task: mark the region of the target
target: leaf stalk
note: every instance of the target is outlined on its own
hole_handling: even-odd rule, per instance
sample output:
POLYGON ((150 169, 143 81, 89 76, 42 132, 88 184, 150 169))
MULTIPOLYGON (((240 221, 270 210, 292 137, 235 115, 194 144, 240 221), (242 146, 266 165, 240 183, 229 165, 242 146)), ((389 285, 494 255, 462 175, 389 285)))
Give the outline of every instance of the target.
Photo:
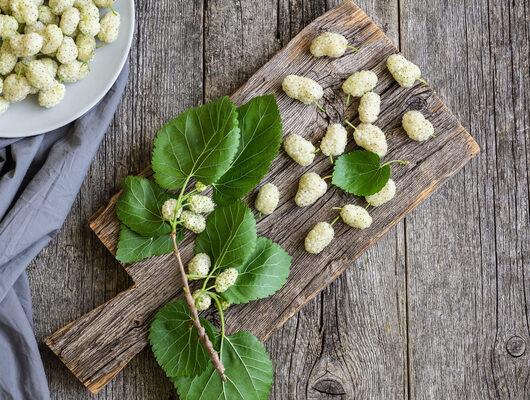
POLYGON ((394 163, 397 163, 401 165, 405 165, 409 164, 409 161, 407 160, 392 160, 387 162, 383 164, 382 164, 380 168, 382 168, 386 166, 390 165, 394 163))
POLYGON ((224 312, 222 308, 221 304, 217 295, 214 295, 212 296, 214 300, 220 317, 221 333, 221 338, 223 339, 225 336, 225 329, 224 312))
POLYGON ((340 216, 336 216, 338 217, 334 218, 330 224, 332 226, 339 220, 340 216))
POLYGON ((314 101, 315 106, 322 112, 325 113, 325 109, 316 101, 314 101))
POLYGON ((357 130, 357 129, 350 121, 346 120, 344 120, 345 123, 355 130, 357 130))

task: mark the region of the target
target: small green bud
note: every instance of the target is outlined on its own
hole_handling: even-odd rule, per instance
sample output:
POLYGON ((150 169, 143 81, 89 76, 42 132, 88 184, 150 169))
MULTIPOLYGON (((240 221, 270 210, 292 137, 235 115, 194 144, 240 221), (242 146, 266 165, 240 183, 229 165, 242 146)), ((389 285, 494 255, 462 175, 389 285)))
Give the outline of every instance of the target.
POLYGON ((206 185, 199 181, 198 180, 195 184, 195 189, 199 192, 203 192, 207 189, 207 185, 206 185))
POLYGON ((225 311, 226 310, 231 306, 231 304, 228 300, 222 299, 220 301, 221 310, 225 311))

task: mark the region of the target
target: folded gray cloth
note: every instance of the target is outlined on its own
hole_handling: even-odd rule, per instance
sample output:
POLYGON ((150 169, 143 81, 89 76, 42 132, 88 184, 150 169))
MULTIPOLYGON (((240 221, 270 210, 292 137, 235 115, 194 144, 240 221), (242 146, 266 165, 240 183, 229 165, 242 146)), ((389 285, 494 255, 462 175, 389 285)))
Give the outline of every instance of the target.
MULTIPOLYGON (((30 262, 52 238, 62 225, 78 192, 97 149, 110 124, 125 87, 128 75, 127 65, 113 87, 100 103, 86 114, 68 126, 34 137, 19 139, 0 139, 0 400, 42 400, 50 398, 48 386, 33 329, 30 291, 25 269, 30 262)), ((47 290, 43 287, 36 290, 47 290)))

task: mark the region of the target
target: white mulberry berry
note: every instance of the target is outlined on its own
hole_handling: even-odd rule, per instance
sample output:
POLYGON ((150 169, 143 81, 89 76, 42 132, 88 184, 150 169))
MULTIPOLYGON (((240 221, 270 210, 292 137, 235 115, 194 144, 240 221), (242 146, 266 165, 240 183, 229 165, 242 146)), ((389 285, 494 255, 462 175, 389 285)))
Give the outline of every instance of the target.
POLYGON ((378 192, 372 195, 365 197, 366 201, 371 205, 375 207, 379 206, 393 199, 396 193, 396 187, 395 182, 391 179, 389 179, 385 186, 378 192))
POLYGON ((419 67, 408 60, 400 54, 392 54, 387 60, 387 68, 399 85, 406 88, 410 88, 414 86, 415 82, 421 78, 421 71, 419 67))
POLYGON ((386 154, 388 150, 388 146, 385 135, 380 128, 374 125, 370 124, 361 123, 355 128, 353 136, 355 141, 357 145, 382 157, 386 154))
POLYGON ((75 33, 78 27, 80 20, 80 13, 78 9, 74 7, 70 7, 64 11, 61 17, 60 22, 60 27, 64 35, 71 36, 75 33))
POLYGON ((60 83, 58 83, 49 90, 45 91, 40 91, 38 97, 39 105, 46 108, 50 108, 54 107, 62 101, 65 95, 65 91, 66 89, 64 85, 60 83))
POLYGON ((193 294, 193 297, 195 301, 195 306, 199 312, 207 310, 211 305, 212 301, 211 297, 208 294, 201 291, 198 291, 193 294))
POLYGON ((82 17, 86 17, 91 19, 96 20, 99 22, 100 18, 100 12, 98 7, 90 0, 86 1, 80 2, 75 2, 79 4, 74 4, 75 6, 76 7, 80 10, 82 17))
POLYGON ((0 75, 7 75, 12 72, 15 67, 17 63, 18 57, 13 54, 9 45, 9 42, 5 41, 7 42, 3 42, 2 46, 0 49, 0 75))
POLYGON ((49 0, 48 5, 51 9, 54 14, 58 15, 62 15, 64 11, 74 6, 74 0, 49 0))
POLYGON ((114 3, 114 0, 94 0, 94 3, 97 7, 102 8, 112 8, 114 3))
POLYGON ((21 34, 13 36, 9 39, 10 46, 15 56, 20 57, 29 57, 35 55, 42 49, 44 42, 43 38, 40 34, 36 33, 31 33, 27 34, 21 34))
POLYGON ((197 195, 191 195, 188 201, 189 205, 189 208, 192 212, 200 214, 204 213, 208 213, 212 212, 215 208, 215 204, 211 198, 207 196, 201 195, 195 194, 197 195))
MULTIPOLYGON (((14 73, 21 76, 25 76, 26 74, 27 65, 26 62, 22 61, 18 61, 15 66, 14 71, 14 73)), ((23 60, 22 58, 21 60, 23 60)))
POLYGON ((278 205, 280 197, 280 193, 278 189, 274 184, 270 183, 265 183, 259 190, 255 203, 255 208, 264 215, 268 215, 272 214, 278 205))
POLYGON ((11 0, 0 0, 0 12, 5 13, 3 14, 8 14, 10 11, 10 4, 11 0))
POLYGON ((330 244, 334 237, 334 230, 331 224, 327 222, 320 222, 315 225, 307 235, 304 242, 305 247, 306 251, 312 254, 318 254, 323 251, 325 247, 326 247, 330 244))
POLYGON ((9 107, 10 103, 2 97, 0 95, 0 115, 1 115, 6 112, 9 107))
POLYGON ((376 86, 378 82, 377 75, 371 71, 363 70, 353 74, 343 83, 342 88, 345 93, 351 96, 356 97, 360 97, 366 93, 372 91, 376 86))
POLYGON ((412 139, 418 141, 424 141, 428 139, 434 135, 434 128, 431 122, 427 120, 421 112, 417 111, 408 111, 403 115, 402 120, 402 125, 408 136, 412 139))
POLYGON ((12 36, 16 34, 18 29, 18 22, 13 16, 7 15, 0 15, 0 38, 4 40, 5 40, 12 36))
POLYGON ((345 128, 340 124, 331 124, 327 129, 326 133, 321 142, 320 148, 325 155, 330 156, 338 156, 344 153, 345 148, 347 143, 347 132, 345 128))
POLYGON ((311 104, 316 102, 323 97, 323 88, 315 81, 309 78, 295 75, 287 75, 282 82, 282 87, 284 91, 289 97, 300 101, 305 104, 311 104))
POLYGON ((41 51, 44 54, 48 55, 56 53, 59 48, 63 42, 63 38, 64 38, 62 30, 56 25, 51 24, 47 26, 42 34, 44 42, 41 51))
POLYGON ((225 292, 229 288, 234 285, 238 277, 238 271, 234 268, 228 268, 222 272, 216 277, 215 282, 215 290, 219 293, 225 292))
POLYGON ((348 42, 346 38, 342 35, 337 33, 329 32, 325 32, 317 37, 313 40, 310 46, 310 52, 316 57, 321 57, 326 56, 334 58, 341 57, 345 52, 348 46, 348 42))
POLYGON ((115 41, 118 37, 121 20, 120 14, 114 11, 110 11, 101 19, 100 24, 100 30, 97 36, 100 41, 107 43, 111 43, 115 41))
POLYGON ((192 258, 188 264, 188 273, 193 276, 194 279, 205 278, 208 274, 211 266, 211 262, 210 258, 207 254, 203 253, 198 253, 192 258))
POLYGON ((358 109, 359 118, 361 122, 371 124, 375 122, 378 118, 380 111, 380 104, 381 102, 380 97, 377 93, 373 92, 368 92, 361 97, 358 109))
POLYGON ((79 33, 76 38, 76 45, 78 48, 78 59, 86 63, 90 62, 93 59, 96 47, 96 41, 94 37, 86 35, 82 33, 79 33))
POLYGON ((39 60, 46 66, 46 67, 51 75, 54 77, 56 76, 58 68, 58 63, 54 60, 50 58, 43 58, 39 60))
POLYGON ((56 57, 59 62, 63 64, 69 64, 77 59, 78 53, 77 47, 73 39, 68 36, 64 36, 63 40, 56 53, 56 57))
POLYGON ((205 218, 201 214, 197 214, 187 210, 182 211, 180 218, 183 226, 187 229, 197 234, 202 232, 205 228, 206 224, 205 218))
POLYGON ((64 83, 74 83, 79 81, 83 79, 88 75, 89 71, 88 65, 77 60, 75 60, 67 64, 61 64, 58 68, 57 75, 60 81, 64 83))
POLYGON ((38 5, 31 0, 11 0, 10 7, 11 11, 11 15, 21 24, 26 24, 31 25, 35 23, 38 19, 38 5))
POLYGON ((31 86, 27 80, 25 76, 15 74, 11 74, 5 78, 3 86, 3 96, 6 101, 12 102, 18 102, 23 100, 27 97, 31 90, 31 86))
POLYGON ((355 205, 349 204, 342 207, 340 212, 341 220, 348 225, 354 228, 361 229, 365 229, 369 227, 372 223, 372 218, 366 209, 362 207, 355 205))
POLYGON ((79 30, 84 34, 88 36, 94 37, 100 32, 101 26, 98 18, 94 18, 88 15, 81 14, 81 19, 78 26, 79 30))
POLYGON ((294 200, 297 206, 301 207, 305 207, 313 204, 321 197, 326 193, 327 189, 327 185, 326 181, 317 174, 313 172, 306 172, 300 179, 297 192, 294 200))
POLYGON ((315 157, 315 148, 312 143, 305 139, 299 135, 295 134, 290 134, 284 141, 284 148, 288 155, 297 163, 302 166, 306 166, 310 165, 313 161, 315 157))
POLYGON ((177 208, 178 203, 176 199, 167 199, 163 204, 161 208, 161 215, 163 219, 169 222, 173 221, 178 218, 179 218, 182 211, 181 207, 178 211, 177 208))
POLYGON ((39 17, 38 16, 39 21, 46 25, 55 24, 56 26, 59 22, 59 17, 54 14, 53 13, 50 7, 49 7, 45 5, 41 5, 38 9, 39 17))
POLYGON ((39 90, 48 90, 52 88, 56 83, 55 79, 55 75, 52 75, 49 68, 46 64, 39 60, 32 60, 27 66, 26 73, 25 75, 29 83, 34 87, 39 90))
POLYGON ((78 8, 81 8, 90 5, 94 5, 94 4, 93 0, 74 0, 74 6, 78 8))
POLYGON ((38 21, 37 22, 31 25, 26 25, 24 28, 24 32, 25 34, 32 33, 37 33, 42 35, 46 27, 42 22, 38 21))

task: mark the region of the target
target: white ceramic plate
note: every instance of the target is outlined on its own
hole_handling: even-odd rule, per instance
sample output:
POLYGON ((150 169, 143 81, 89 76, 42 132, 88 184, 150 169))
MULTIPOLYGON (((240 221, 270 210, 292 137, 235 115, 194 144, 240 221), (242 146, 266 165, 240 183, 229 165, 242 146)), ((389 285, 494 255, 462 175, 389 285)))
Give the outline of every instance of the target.
POLYGON ((9 109, 0 116, 0 137, 23 137, 37 135, 66 125, 84 114, 100 101, 113 85, 127 60, 133 37, 135 13, 133 0, 117 0, 114 7, 121 15, 121 25, 118 39, 113 43, 97 49, 94 59, 90 64, 91 73, 85 79, 74 84, 66 84, 66 94, 64 100, 58 105, 51 109, 41 108, 38 104, 36 96, 30 96, 24 101, 10 105, 9 109))

